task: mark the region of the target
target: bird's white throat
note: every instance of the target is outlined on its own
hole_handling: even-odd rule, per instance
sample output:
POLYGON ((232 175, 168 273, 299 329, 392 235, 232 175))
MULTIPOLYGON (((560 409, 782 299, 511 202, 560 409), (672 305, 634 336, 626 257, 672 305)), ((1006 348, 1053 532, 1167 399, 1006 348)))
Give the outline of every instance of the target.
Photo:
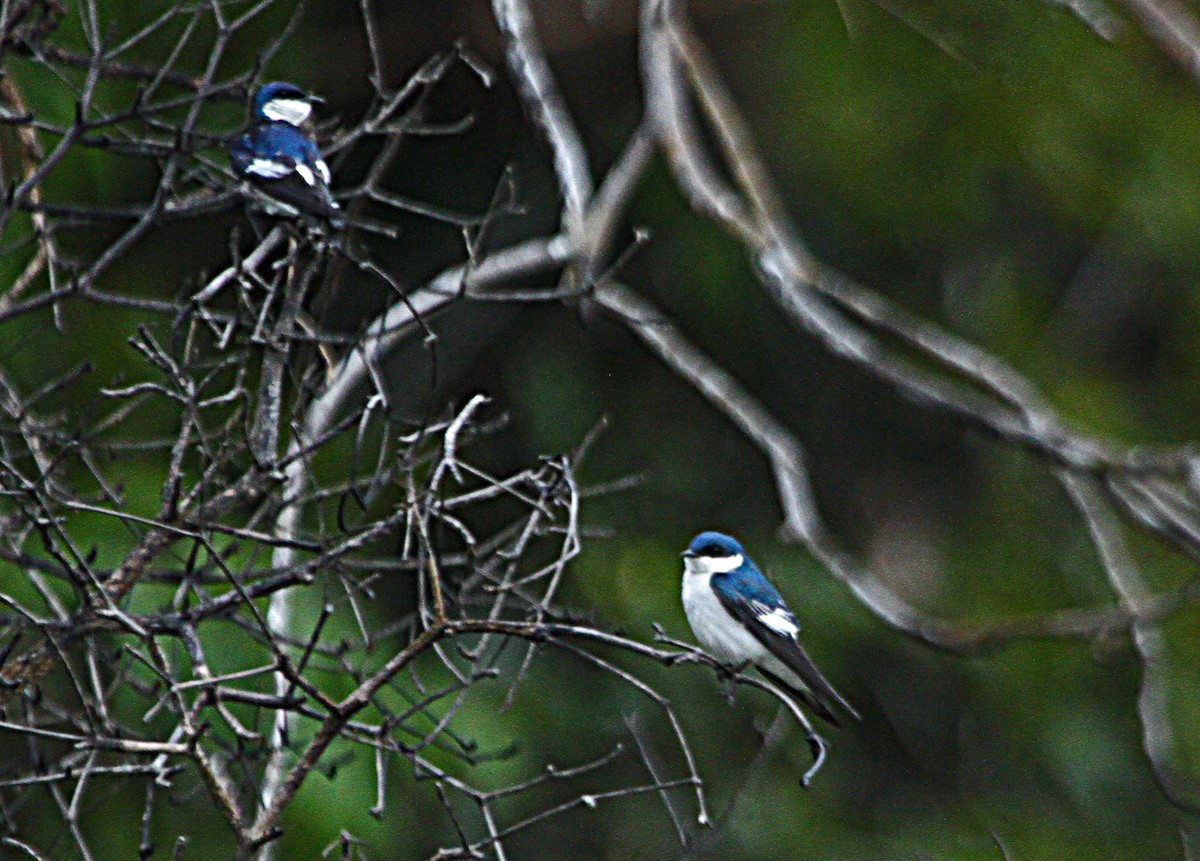
POLYGON ((308 102, 300 99, 279 98, 268 101, 263 107, 263 115, 267 118, 274 121, 281 121, 298 126, 306 122, 312 112, 312 105, 308 102))
POLYGON ((708 576, 719 573, 727 573, 740 567, 744 561, 743 554, 735 554, 731 556, 723 557, 695 556, 685 557, 685 572, 692 575, 703 576, 708 576))

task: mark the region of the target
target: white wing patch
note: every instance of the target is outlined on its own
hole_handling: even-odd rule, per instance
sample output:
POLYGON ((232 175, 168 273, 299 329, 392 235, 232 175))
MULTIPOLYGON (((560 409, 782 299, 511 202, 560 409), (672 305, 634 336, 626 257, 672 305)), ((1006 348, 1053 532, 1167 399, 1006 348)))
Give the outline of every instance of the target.
POLYGON ((753 607, 757 621, 776 633, 793 638, 799 633, 800 627, 793 614, 786 607, 776 607, 772 608, 758 602, 754 602, 753 607))
POLYGON ((295 172, 310 186, 315 185, 315 177, 312 169, 308 166, 298 162, 294 167, 295 172))
POLYGON ((331 182, 331 174, 327 164, 323 159, 319 159, 315 162, 314 166, 318 175, 322 178, 323 182, 328 186, 331 182))
POLYGON ((257 158, 253 160, 246 169, 247 173, 267 179, 277 179, 286 176, 295 169, 292 165, 270 159, 257 158))
POLYGON ((263 115, 268 119, 275 121, 283 121, 295 126, 301 125, 308 119, 312 112, 312 106, 309 102, 299 99, 278 98, 268 101, 263 107, 263 115))

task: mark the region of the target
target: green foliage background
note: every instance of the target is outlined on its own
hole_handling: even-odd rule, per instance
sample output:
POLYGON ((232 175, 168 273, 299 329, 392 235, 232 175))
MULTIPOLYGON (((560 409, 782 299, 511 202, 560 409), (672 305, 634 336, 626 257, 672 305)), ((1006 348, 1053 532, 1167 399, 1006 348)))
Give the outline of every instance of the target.
MULTIPOLYGON (((818 257, 1019 367, 1077 427, 1127 443, 1181 443, 1198 437, 1200 304, 1200 88, 1130 26, 1105 43, 1057 4, 1011 0, 856 7, 850 33, 833 0, 695 4, 696 20, 748 118, 801 231, 818 257)), ((780 517, 766 462, 735 429, 611 321, 582 315, 577 305, 459 306, 432 323, 443 339, 440 387, 431 394, 421 352, 403 352, 388 370, 412 413, 484 390, 512 415, 511 428, 485 445, 484 460, 512 466, 571 447, 603 416, 611 422, 586 470, 593 482, 641 473, 642 485, 584 509, 587 523, 613 527, 614 538, 587 543, 561 598, 579 614, 649 640, 652 622, 687 637, 678 595, 679 551, 700 528, 721 528, 741 536, 799 613, 817 663, 867 718, 832 737, 834 754, 810 791, 797 784, 808 750, 793 730, 764 771, 742 784, 774 705, 747 689, 730 705, 709 673, 697 667, 649 668, 648 677, 676 701, 718 811, 740 792, 728 824, 700 846, 720 859, 1181 859, 1187 822, 1161 797, 1144 756, 1136 713, 1138 665, 1127 642, 1027 642, 966 660, 935 653, 891 632, 800 550, 775 540, 780 517)), ((809 447, 823 511, 863 561, 930 614, 969 620, 1111 604, 1114 600, 1078 518, 1043 464, 910 402, 790 327, 758 289, 743 249, 688 210, 661 160, 641 187, 629 222, 654 234, 622 277, 657 300, 693 340, 746 383, 809 447)), ((464 212, 482 212, 505 165, 512 163, 527 214, 502 221, 501 240, 551 228, 558 214, 547 152, 502 73, 491 90, 460 69, 438 90, 433 113, 447 120, 471 112, 475 123, 461 136, 412 139, 388 185, 416 199, 464 212)), ((660 751, 671 750, 662 713, 558 653, 541 659, 513 710, 500 713, 501 684, 471 705, 459 725, 486 750, 518 743, 514 759, 488 767, 496 782, 598 756, 626 735, 622 714, 641 720, 660 751)), ((596 3, 589 23, 576 2, 535 3, 552 62, 599 170, 608 165, 640 118, 633 12, 625 2, 596 3)), ((361 754, 307 783, 286 822, 283 857, 312 858, 343 828, 368 841, 370 858, 417 858, 454 839, 430 787, 398 769, 384 817, 372 819, 373 765, 361 754)), ((0 362, 28 388, 86 358, 104 380, 138 367, 126 343, 138 324, 170 325, 80 303, 68 306, 62 335, 45 316, 0 326, 0 362)), ((508 842, 509 857, 658 858, 676 855, 674 831, 657 798, 636 796, 570 812, 508 842)), ((366 103, 368 60, 354 3, 310 3, 294 36, 269 65, 267 77, 293 79, 327 97, 331 114, 353 119, 366 103)), ((505 68, 487 3, 428 1, 378 5, 393 83, 458 38, 501 72, 505 68)), ((173 297, 224 261, 232 217, 157 231, 106 277, 108 290, 173 297)), ((117 203, 141 201, 156 177, 144 162, 80 152, 51 174, 48 199, 117 203)), ((456 230, 413 215, 383 261, 413 286, 463 257, 456 230)), ((1179 739, 1196 753, 1198 616, 1189 607, 1166 630, 1177 671, 1172 701, 1179 739)), ((118 790, 87 824, 102 858, 135 855, 141 799, 118 790)), ((33 103, 64 122, 73 108, 44 69, 8 56, 6 64, 33 103)), ((324 325, 349 331, 388 301, 372 283, 342 294, 324 325)), ((1151 581, 1165 591, 1195 577, 1194 566, 1135 536, 1151 581)), ((186 857, 220 857, 226 838, 216 817, 197 820, 186 857)), ((132 32, 154 13, 145 3, 113 0, 101 6, 120 34, 132 32)), ((125 474, 127 494, 155 510, 160 476, 148 466, 125 474)), ((293 9, 281 4, 238 49, 245 65, 293 9)), ((0 283, 11 283, 26 257, 18 249, 0 259, 0 283)), ((0 566, 0 590, 21 592, 20 572, 0 566)), ((92 539, 102 551, 113 523, 95 517, 92 539)), ((231 131, 242 119, 233 105, 210 124, 231 131)), ((555 795, 514 801, 509 820, 555 795)), ((113 108, 132 92, 115 85, 103 97, 113 108)), ((147 417, 147 434, 170 426, 166 415, 147 417)), ((235 644, 225 654, 229 669, 242 664, 235 644)), ((79 253, 107 236, 77 237, 79 253)), ((354 180, 352 163, 334 185, 354 180)))

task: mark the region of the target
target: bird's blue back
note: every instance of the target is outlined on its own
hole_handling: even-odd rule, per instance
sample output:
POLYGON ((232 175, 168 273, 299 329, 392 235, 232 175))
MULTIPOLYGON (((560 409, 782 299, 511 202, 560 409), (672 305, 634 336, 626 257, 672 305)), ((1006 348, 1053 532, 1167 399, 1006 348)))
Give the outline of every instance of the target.
POLYGON ((728 555, 742 555, 743 564, 730 572, 712 574, 711 582, 712 587, 740 599, 759 602, 772 608, 786 606, 780 593, 761 572, 737 540, 723 533, 708 530, 696 536, 688 547, 691 551, 699 553, 707 547, 716 546, 728 555))
POLYGON ((305 133, 286 122, 277 121, 260 124, 242 140, 248 139, 255 157, 276 160, 283 158, 290 158, 299 163, 314 165, 320 158, 320 153, 315 143, 305 133))
POLYGON ((301 163, 313 168, 321 158, 319 150, 314 142, 301 131, 287 123, 277 121, 258 124, 232 144, 229 150, 231 162, 239 175, 245 176, 250 165, 256 160, 285 163, 301 163))
POLYGON ((729 572, 713 574, 711 581, 715 589, 728 590, 740 598, 761 603, 772 608, 786 606, 781 594, 762 573, 751 559, 743 554, 743 565, 729 572))

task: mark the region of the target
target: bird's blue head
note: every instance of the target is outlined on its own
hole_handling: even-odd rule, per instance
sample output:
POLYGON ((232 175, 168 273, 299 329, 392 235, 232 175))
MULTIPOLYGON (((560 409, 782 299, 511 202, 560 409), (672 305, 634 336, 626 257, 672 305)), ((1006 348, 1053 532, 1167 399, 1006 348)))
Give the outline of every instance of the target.
POLYGON ((308 120, 312 112, 314 103, 319 103, 321 99, 305 92, 295 85, 287 82, 270 82, 262 86, 255 95, 254 103, 255 115, 258 120, 281 121, 298 127, 308 120))
POLYGON ((685 574, 706 577, 715 574, 724 574, 742 567, 747 560, 741 544, 731 536, 715 531, 706 531, 696 536, 683 553, 685 574))

